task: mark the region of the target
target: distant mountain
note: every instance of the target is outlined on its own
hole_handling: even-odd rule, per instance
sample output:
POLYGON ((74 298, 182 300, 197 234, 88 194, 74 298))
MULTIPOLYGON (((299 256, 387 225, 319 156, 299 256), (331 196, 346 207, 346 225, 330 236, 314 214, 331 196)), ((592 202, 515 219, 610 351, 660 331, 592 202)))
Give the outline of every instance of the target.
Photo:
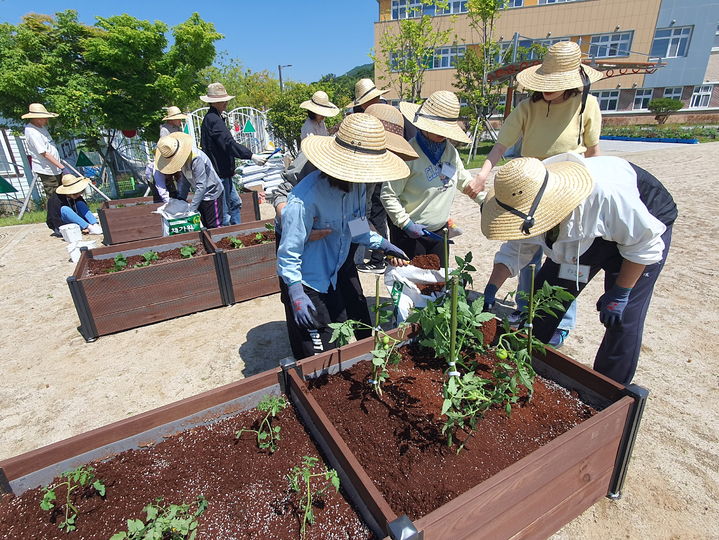
POLYGON ((354 79, 369 78, 374 79, 374 63, 368 63, 366 64, 357 66, 353 68, 342 76, 345 77, 354 79))

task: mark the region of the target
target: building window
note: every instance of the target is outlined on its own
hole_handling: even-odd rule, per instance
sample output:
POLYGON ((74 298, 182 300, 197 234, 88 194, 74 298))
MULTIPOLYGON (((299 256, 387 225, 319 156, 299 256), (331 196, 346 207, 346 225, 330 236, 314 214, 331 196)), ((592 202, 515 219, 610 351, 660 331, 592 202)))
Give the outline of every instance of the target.
POLYGON ((717 24, 717 28, 716 28, 712 51, 716 52, 719 51, 719 24, 717 24))
POLYGON ((650 53, 650 57, 670 58, 683 57, 687 56, 690 41, 691 37, 692 27, 691 26, 681 27, 661 29, 656 30, 650 53))
POLYGON ((432 69, 436 69, 451 68, 456 66, 457 57, 458 58, 465 56, 466 46, 452 46, 450 47, 442 47, 435 49, 435 53, 433 57, 432 69))
POLYGON ((648 104, 652 97, 653 89, 636 89, 635 92, 633 107, 634 110, 645 110, 648 108, 648 104))
POLYGON ((713 85, 702 85, 700 86, 695 86, 691 98, 690 104, 690 108, 704 108, 709 106, 710 101, 712 93, 713 85))
POLYGON ((438 7, 436 9, 436 15, 455 14, 461 13, 465 13, 468 11, 467 6, 467 0, 462 0, 460 1, 447 1, 447 7, 442 8, 438 7))
POLYGON ((12 167, 9 157, 6 153, 4 146, 0 140, 0 172, 4 174, 12 174, 15 172, 12 167))
POLYGON ((545 5, 563 3, 578 1, 579 0, 539 0, 539 5, 545 5))
POLYGON ((589 56, 596 58, 604 58, 624 56, 628 56, 630 51, 632 36, 632 32, 623 32, 619 33, 605 34, 591 36, 589 56))
POLYGON ((507 0, 504 5, 504 9, 508 9, 515 8, 523 7, 524 3, 523 5, 524 0, 507 0))
POLYGON ((682 98, 683 87, 666 87, 663 93, 663 97, 666 98, 681 100, 682 98))
POLYGON ((597 98, 599 105, 601 111, 616 111, 618 106, 619 96, 619 90, 610 90, 606 91, 598 91, 592 92, 597 98))
POLYGON ((423 6, 421 0, 392 0, 392 20, 406 19, 411 18, 416 18, 421 16, 423 12, 423 6))

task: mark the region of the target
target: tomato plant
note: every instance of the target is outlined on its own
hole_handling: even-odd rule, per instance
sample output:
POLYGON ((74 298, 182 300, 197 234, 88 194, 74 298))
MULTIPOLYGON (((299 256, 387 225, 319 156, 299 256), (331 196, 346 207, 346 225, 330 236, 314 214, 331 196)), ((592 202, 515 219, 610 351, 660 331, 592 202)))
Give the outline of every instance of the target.
POLYGON ((333 486, 338 493, 340 486, 340 480, 336 471, 325 467, 318 472, 312 472, 318 465, 320 459, 304 455, 301 467, 295 466, 287 476, 291 490, 300 494, 299 503, 299 508, 302 512, 301 533, 301 538, 305 537, 307 524, 314 524, 315 519, 313 510, 313 506, 319 502, 319 498, 326 493, 329 488, 333 486), (324 480, 324 485, 313 489, 311 481, 316 480, 324 480))
POLYGON ((60 476, 66 479, 65 481, 43 488, 43 498, 40 504, 40 508, 47 511, 55 508, 56 497, 56 490, 61 487, 66 487, 64 520, 58 525, 60 529, 70 532, 76 529, 76 522, 78 511, 77 507, 72 503, 72 493, 79 488, 91 485, 94 490, 101 496, 105 496, 105 486, 101 480, 95 478, 93 467, 82 466, 74 470, 65 472, 60 476))
POLYGON ((145 540, 149 539, 176 540, 194 540, 197 534, 198 526, 198 519, 205 511, 208 506, 207 499, 201 494, 195 501, 196 510, 191 513, 191 505, 187 504, 178 505, 174 504, 165 507, 161 505, 163 499, 159 498, 153 503, 145 506, 143 510, 146 514, 146 520, 132 519, 127 520, 127 531, 122 531, 114 534, 109 540, 145 540))
POLYGON ((236 438, 240 438, 244 432, 251 432, 256 434, 257 438, 257 442, 260 449, 269 449, 271 453, 275 452, 278 448, 277 441, 281 440, 280 434, 281 430, 281 426, 273 426, 270 421, 280 412, 286 408, 289 404, 284 396, 265 395, 257 405, 257 410, 267 413, 261 422, 258 430, 248 429, 244 428, 236 432, 236 438))

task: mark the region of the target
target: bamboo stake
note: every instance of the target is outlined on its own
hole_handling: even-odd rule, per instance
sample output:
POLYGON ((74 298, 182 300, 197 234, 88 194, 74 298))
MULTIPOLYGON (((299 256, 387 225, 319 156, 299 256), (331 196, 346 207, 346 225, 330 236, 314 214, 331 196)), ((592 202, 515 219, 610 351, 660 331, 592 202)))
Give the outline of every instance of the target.
POLYGON ((451 308, 450 331, 450 372, 456 372, 456 368, 454 364, 456 360, 457 353, 456 348, 457 318, 458 294, 458 280, 456 276, 453 276, 451 284, 451 308))
POLYGON ((528 342, 527 349, 531 361, 532 355, 533 322, 534 316, 534 296, 535 292, 534 281, 536 268, 536 264, 530 264, 529 266, 531 274, 530 288, 530 292, 528 304, 528 321, 525 326, 527 327, 528 342))

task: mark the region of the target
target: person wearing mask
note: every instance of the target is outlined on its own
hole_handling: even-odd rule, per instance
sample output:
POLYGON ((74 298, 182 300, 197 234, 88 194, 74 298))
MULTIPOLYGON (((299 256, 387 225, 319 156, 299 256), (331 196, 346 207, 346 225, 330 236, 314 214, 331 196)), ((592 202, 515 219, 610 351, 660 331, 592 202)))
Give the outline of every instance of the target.
POLYGON ((310 100, 305 101, 300 104, 300 108, 306 109, 308 117, 305 121, 301 129, 301 141, 311 135, 316 135, 327 136, 328 134, 324 119, 336 116, 339 112, 339 108, 329 101, 329 96, 322 90, 314 92, 310 100))
MULTIPOLYGON (((590 84, 603 78, 601 72, 582 64, 580 47, 576 42, 564 41, 553 44, 548 50, 541 65, 529 67, 517 75, 518 84, 533 92, 530 97, 519 104, 509 115, 500 131, 497 142, 493 147, 476 178, 476 186, 470 182, 469 193, 471 197, 485 183, 491 170, 508 149, 521 139, 521 156, 543 159, 566 152, 580 153, 587 157, 599 156, 599 140, 601 129, 601 113, 596 97, 589 94, 590 84)), ((568 311, 550 341, 551 346, 560 347, 575 326, 577 305, 575 301, 568 311)), ((528 294, 531 278, 529 267, 524 267, 519 275, 518 291, 528 294)), ((517 296, 517 311, 511 316, 511 322, 518 322, 526 310, 526 300, 517 296)), ((542 252, 538 249, 531 263, 541 266, 542 252)))
POLYGON ((224 190, 224 212, 223 225, 232 225, 239 224, 241 220, 240 215, 241 200, 232 180, 235 170, 235 159, 250 159, 258 165, 264 165, 267 158, 253 152, 248 148, 236 142, 228 128, 222 115, 226 111, 228 102, 236 96, 229 95, 221 83, 216 82, 208 85, 206 95, 200 96, 201 101, 209 104, 209 109, 201 125, 201 149, 209 158, 217 174, 221 179, 224 190))
POLYGON ((391 257, 406 257, 402 251, 375 232, 371 231, 367 222, 365 184, 372 182, 393 181, 405 177, 409 171, 403 160, 388 150, 385 131, 380 120, 362 113, 350 115, 343 120, 335 137, 313 136, 302 141, 302 152, 317 169, 305 177, 293 189, 281 214, 282 234, 277 253, 277 268, 281 283, 281 298, 284 304, 291 346, 295 357, 300 359, 332 348, 330 323, 345 321, 351 308, 347 303, 358 300, 354 290, 345 291, 346 285, 339 278, 339 271, 347 260, 352 242, 383 250, 391 257), (329 229, 330 233, 318 240, 310 241, 312 230, 329 229))
MULTIPOLYGON (((473 177, 465 169, 458 152, 448 139, 466 143, 471 142, 458 124, 460 105, 456 95, 448 91, 436 91, 422 105, 400 102, 400 109, 405 118, 416 126, 418 135, 409 142, 420 158, 409 162, 410 174, 405 179, 383 185, 381 199, 390 220, 389 227, 390 239, 411 258, 419 255, 436 254, 444 266, 445 258, 442 230, 446 227, 456 190, 465 191, 473 177)), ((485 194, 481 191, 473 198, 478 204, 482 202, 485 194)))
POLYGON ((215 171, 209 158, 204 152, 194 147, 193 136, 181 132, 176 132, 158 140, 155 156, 155 168, 154 179, 156 188, 165 202, 169 201, 169 196, 166 185, 166 176, 172 176, 188 183, 194 195, 188 209, 190 213, 199 212, 203 225, 207 228, 214 228, 222 226, 223 212, 222 198, 224 190, 222 182, 215 171))
POLYGON ((26 150, 31 158, 31 165, 33 173, 39 177, 43 185, 44 192, 49 199, 61 183, 62 177, 63 165, 60 160, 58 151, 48 130, 49 118, 56 118, 58 114, 47 111, 44 105, 32 102, 29 106, 29 112, 22 115, 22 119, 28 120, 24 130, 26 150))
POLYGON ((160 138, 175 132, 179 132, 183 130, 183 122, 186 120, 187 116, 181 112, 180 108, 175 106, 171 106, 167 107, 166 116, 162 119, 163 123, 160 128, 160 138))
POLYGON ((74 223, 78 225, 84 234, 102 235, 102 230, 96 218, 81 195, 91 182, 88 178, 75 176, 71 174, 66 174, 62 176, 61 184, 48 199, 46 225, 53 230, 53 236, 61 236, 59 229, 63 225, 74 223))
MULTIPOLYGON (((604 270, 604 292, 596 303, 600 322, 607 328, 595 358, 594 369, 623 385, 632 382, 640 352, 644 323, 655 284, 662 270, 670 247, 673 223, 677 216, 677 209, 672 197, 660 182, 648 172, 620 158, 606 157, 583 158, 580 154, 566 153, 541 161, 534 158, 516 158, 500 168, 482 209, 481 225, 483 234, 489 239, 505 241, 495 256, 493 270, 484 291, 485 309, 491 309, 496 300, 497 289, 530 261, 539 247, 548 257, 535 278, 535 290, 546 284, 563 287, 574 296, 579 295, 600 270, 604 270)), ((533 321, 534 336, 547 344, 563 316, 561 311, 554 316, 546 315, 533 321)), ((572 301, 563 303, 565 311, 572 301)))

